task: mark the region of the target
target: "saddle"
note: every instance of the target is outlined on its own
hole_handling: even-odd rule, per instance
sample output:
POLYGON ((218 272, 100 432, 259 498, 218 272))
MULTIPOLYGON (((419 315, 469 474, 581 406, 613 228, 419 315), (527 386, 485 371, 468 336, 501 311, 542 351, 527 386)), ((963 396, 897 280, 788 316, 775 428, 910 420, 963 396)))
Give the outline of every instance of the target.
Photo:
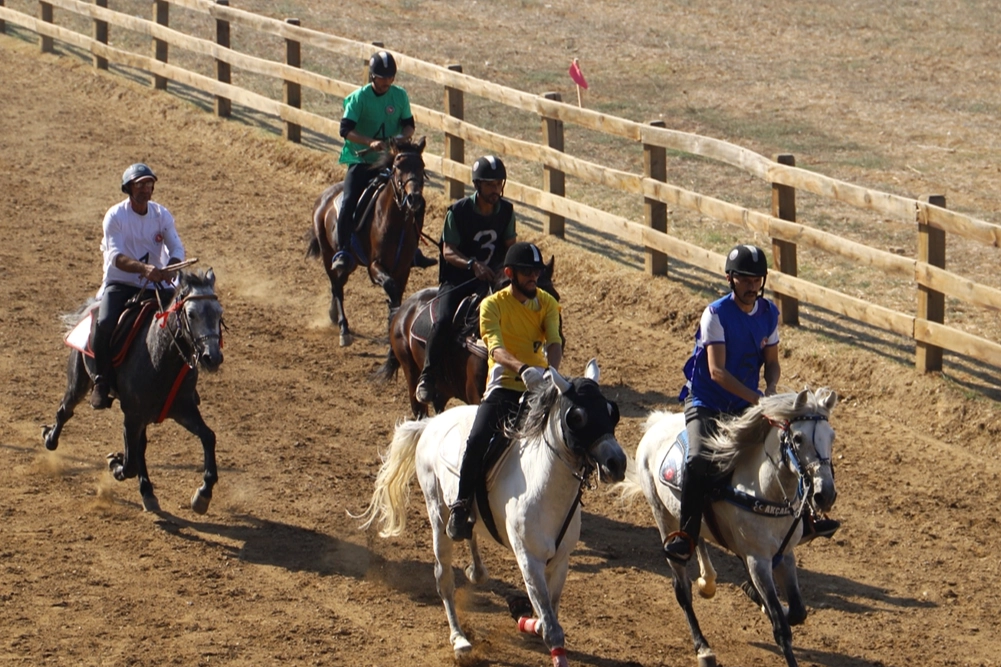
MULTIPOLYGON (((138 301, 129 301, 119 318, 111 338, 112 365, 116 368, 123 363, 130 347, 137 334, 156 311, 158 304, 154 293, 138 301)), ((84 316, 65 337, 66 345, 78 350, 88 357, 94 357, 92 345, 93 335, 97 320, 96 314, 100 306, 99 300, 88 310, 84 316)))
MULTIPOLYGON (((479 304, 482 299, 480 295, 473 294, 464 298, 460 303, 451 321, 451 328, 453 341, 473 354, 486 360, 487 354, 487 348, 479 336, 479 304)), ((433 300, 421 307, 413 322, 410 331, 411 345, 416 344, 425 349, 434 322, 433 300)))

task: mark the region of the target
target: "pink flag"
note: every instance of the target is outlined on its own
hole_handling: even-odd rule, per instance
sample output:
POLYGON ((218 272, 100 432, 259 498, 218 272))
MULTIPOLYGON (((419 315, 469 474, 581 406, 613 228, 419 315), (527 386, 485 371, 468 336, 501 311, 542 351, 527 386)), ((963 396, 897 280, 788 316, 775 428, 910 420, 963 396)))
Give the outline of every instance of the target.
POLYGON ((582 73, 578 63, 578 59, 574 58, 569 69, 569 75, 577 85, 584 89, 588 89, 588 85, 582 73))

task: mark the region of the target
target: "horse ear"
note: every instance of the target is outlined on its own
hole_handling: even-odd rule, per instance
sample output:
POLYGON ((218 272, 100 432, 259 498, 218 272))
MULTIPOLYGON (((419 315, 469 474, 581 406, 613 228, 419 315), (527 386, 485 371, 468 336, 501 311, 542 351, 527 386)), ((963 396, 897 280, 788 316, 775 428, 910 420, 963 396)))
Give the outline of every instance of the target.
POLYGON ((423 153, 424 150, 426 145, 426 137, 422 136, 415 146, 418 148, 418 152, 423 153))
POLYGON ((831 390, 826 390, 828 394, 821 402, 822 407, 829 413, 833 410, 837 403, 838 399, 837 393, 831 390))
POLYGON ((795 401, 794 400, 793 410, 796 411, 802 410, 807 404, 809 399, 809 390, 805 389, 797 394, 795 401))
POLYGON ((550 367, 549 372, 552 381, 561 395, 564 394, 572 388, 570 382, 563 378, 554 368, 550 367))
POLYGON ((208 282, 210 287, 214 287, 215 279, 215 275, 213 269, 209 268, 205 276, 208 282))
POLYGON ((555 259, 555 255, 551 255, 551 259, 549 261, 546 265, 548 273, 551 279, 554 277, 555 259))
POLYGON ((600 369, 596 359, 592 358, 587 364, 585 371, 585 377, 592 380, 596 383, 598 383, 600 379, 600 369))

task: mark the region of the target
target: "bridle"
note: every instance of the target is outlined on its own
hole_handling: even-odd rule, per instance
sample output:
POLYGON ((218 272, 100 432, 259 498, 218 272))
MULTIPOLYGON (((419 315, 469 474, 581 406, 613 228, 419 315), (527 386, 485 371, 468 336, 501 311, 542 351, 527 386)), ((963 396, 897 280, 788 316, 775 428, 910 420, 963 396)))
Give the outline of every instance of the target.
POLYGON ((404 179, 400 171, 397 167, 397 163, 407 158, 420 159, 418 153, 408 152, 399 152, 396 157, 391 171, 390 182, 393 188, 393 195, 396 206, 402 211, 410 222, 414 220, 417 214, 424 206, 423 195, 407 193, 407 188, 412 182, 422 186, 425 179, 424 167, 414 171, 408 178, 404 179))
POLYGON ((158 322, 161 329, 167 326, 171 313, 177 313, 178 327, 172 333, 171 344, 189 367, 193 369, 197 365, 199 344, 203 341, 213 339, 218 339, 220 348, 222 347, 222 331, 225 326, 224 321, 220 318, 218 333, 205 334, 196 338, 193 334, 184 306, 188 301, 207 300, 219 301, 215 294, 188 294, 177 299, 165 309, 161 305, 159 311, 154 316, 158 322), (191 353, 185 354, 178 342, 178 336, 188 347, 191 353))

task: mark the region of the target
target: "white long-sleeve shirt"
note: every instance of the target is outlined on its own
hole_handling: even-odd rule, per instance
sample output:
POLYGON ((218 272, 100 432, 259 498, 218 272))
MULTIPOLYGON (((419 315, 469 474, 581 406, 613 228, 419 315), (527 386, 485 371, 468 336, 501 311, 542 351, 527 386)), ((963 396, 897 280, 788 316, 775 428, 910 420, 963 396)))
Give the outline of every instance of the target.
POLYGON ((130 200, 126 199, 108 210, 103 221, 103 237, 101 245, 104 265, 102 288, 110 283, 143 286, 145 279, 139 274, 122 271, 115 264, 116 257, 121 254, 144 263, 160 268, 167 267, 170 258, 185 260, 185 249, 177 232, 174 219, 166 208, 150 200, 146 215, 139 215, 132 209, 130 200))

